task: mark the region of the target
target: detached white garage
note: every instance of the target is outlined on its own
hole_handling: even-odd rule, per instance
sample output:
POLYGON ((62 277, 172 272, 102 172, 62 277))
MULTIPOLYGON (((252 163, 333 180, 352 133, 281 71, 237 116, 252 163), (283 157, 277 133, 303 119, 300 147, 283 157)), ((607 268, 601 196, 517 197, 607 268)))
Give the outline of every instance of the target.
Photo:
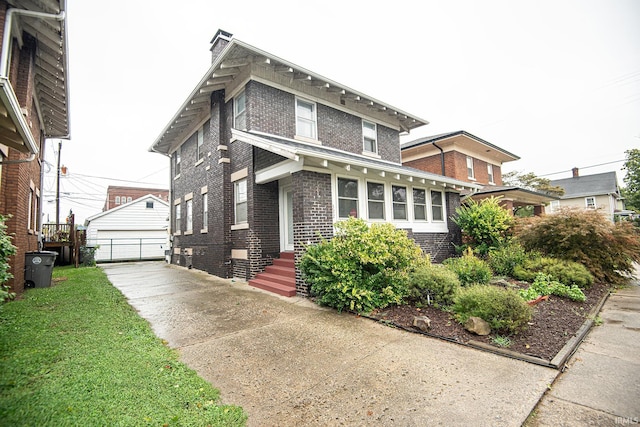
POLYGON ((168 203, 150 194, 88 218, 85 221, 87 241, 86 245, 90 247, 98 247, 95 256, 97 262, 142 260, 165 259, 165 250, 169 249, 168 242, 168 229, 170 212, 168 203))

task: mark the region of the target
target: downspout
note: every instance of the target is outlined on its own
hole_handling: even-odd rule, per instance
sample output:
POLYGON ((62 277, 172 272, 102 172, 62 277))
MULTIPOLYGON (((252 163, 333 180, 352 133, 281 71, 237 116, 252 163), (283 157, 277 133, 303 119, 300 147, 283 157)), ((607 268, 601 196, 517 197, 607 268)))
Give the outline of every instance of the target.
POLYGON ((438 149, 440 150, 441 164, 441 174, 442 176, 446 176, 445 173, 445 165, 444 152, 442 148, 438 146, 435 142, 431 143, 438 149))
MULTIPOLYGON (((13 17, 15 15, 43 19, 53 19, 59 21, 63 21, 67 15, 62 11, 58 14, 53 14, 13 8, 9 8, 6 13, 5 20, 2 44, 2 50, 0 58, 0 84, 12 93, 12 97, 15 97, 8 75, 9 61, 9 51, 11 46, 13 17)), ((1 162, 3 164, 21 163, 33 161, 37 157, 38 147, 36 147, 34 141, 27 137, 25 142, 32 153, 27 159, 13 161, 1 162)))

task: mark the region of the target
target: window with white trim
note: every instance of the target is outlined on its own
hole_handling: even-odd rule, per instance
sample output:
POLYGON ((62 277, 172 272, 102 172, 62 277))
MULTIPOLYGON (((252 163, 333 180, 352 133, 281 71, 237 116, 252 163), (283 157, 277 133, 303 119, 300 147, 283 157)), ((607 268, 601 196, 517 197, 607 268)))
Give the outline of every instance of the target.
POLYGON ((202 196, 203 204, 203 224, 202 228, 207 230, 208 226, 208 193, 204 193, 202 196))
POLYGON ((246 130, 246 96, 244 90, 234 98, 234 128, 241 130, 246 130))
POLYGON ((313 139, 317 139, 317 121, 316 104, 312 102, 297 98, 296 99, 296 135, 313 139))
POLYGON ((118 205, 121 203, 120 200, 120 196, 115 196, 115 204, 118 205))
POLYGON ((132 197, 127 197, 127 203, 132 201, 132 197))
POLYGON ((362 120, 363 140, 363 150, 366 152, 377 153, 377 129, 376 124, 368 121, 362 120))
POLYGON ((235 224, 246 223, 247 221, 247 180, 245 179, 234 182, 234 189, 235 211, 235 224))
POLYGON ((413 191, 413 204, 414 220, 419 221, 427 221, 427 209, 426 194, 426 190, 414 188, 413 191))
POLYGON ((403 186, 397 186, 393 185, 392 188, 393 214, 393 220, 408 220, 407 207, 407 188, 403 186))
POLYGON ((357 180, 342 178, 337 178, 338 194, 338 214, 339 218, 358 217, 358 184, 357 180))
POLYGON ((369 219, 380 220, 385 220, 384 184, 380 183, 371 182, 367 182, 367 194, 368 216, 369 219))
POLYGON ((193 226, 192 205, 192 200, 188 200, 185 202, 186 208, 186 231, 191 231, 193 230, 193 226))
POLYGON ((154 207, 154 202, 152 201, 146 201, 146 209, 153 209, 154 207))
POLYGON ((493 165, 491 164, 487 164, 488 179, 488 183, 494 184, 495 183, 494 178, 493 165))
POLYGON ((586 197, 585 200, 585 205, 587 209, 596 209, 596 202, 595 197, 586 197))
POLYGON ((175 208, 175 218, 174 216, 175 222, 174 227, 174 231, 180 232, 181 230, 181 205, 176 203, 175 208))
POLYGON ((182 147, 178 148, 174 154, 174 176, 176 176, 180 175, 181 169, 181 148, 182 147))
POLYGON ((438 191, 430 190, 431 199, 431 203, 432 217, 433 221, 444 221, 444 212, 443 197, 442 192, 438 191))
POLYGON ((558 211, 560 208, 560 201, 558 200, 552 200, 550 203, 550 211, 553 212, 558 211))
POLYGON ((474 170, 474 165, 473 158, 469 156, 467 156, 466 159, 466 161, 468 176, 469 179, 475 179, 474 170))

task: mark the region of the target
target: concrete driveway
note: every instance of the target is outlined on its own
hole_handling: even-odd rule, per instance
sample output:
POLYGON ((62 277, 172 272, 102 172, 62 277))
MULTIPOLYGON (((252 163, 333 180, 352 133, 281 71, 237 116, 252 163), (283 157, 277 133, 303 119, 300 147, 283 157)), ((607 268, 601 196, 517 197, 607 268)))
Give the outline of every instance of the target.
POLYGON ((388 327, 370 320, 318 307, 306 299, 278 297, 250 287, 246 284, 158 262, 102 265, 110 280, 128 299, 130 303, 151 325, 157 335, 179 350, 183 361, 221 391, 223 403, 241 405, 249 415, 248 426, 434 426, 439 425, 520 426, 559 372, 554 370, 388 327))

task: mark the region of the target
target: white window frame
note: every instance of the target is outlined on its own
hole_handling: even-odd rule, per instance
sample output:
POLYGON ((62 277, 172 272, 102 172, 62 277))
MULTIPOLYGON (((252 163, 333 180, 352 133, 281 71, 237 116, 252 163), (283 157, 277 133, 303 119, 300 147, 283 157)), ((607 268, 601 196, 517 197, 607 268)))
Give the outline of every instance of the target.
POLYGON ((495 180, 493 166, 492 164, 488 163, 487 166, 488 179, 488 183, 493 184, 495 184, 495 180))
POLYGON ((356 212, 354 218, 359 218, 358 213, 360 208, 359 195, 360 193, 359 188, 360 184, 358 179, 349 177, 339 177, 339 175, 336 179, 336 193, 338 202, 337 209, 337 215, 339 219, 346 219, 352 216, 351 212, 346 216, 340 216, 340 201, 343 200, 356 201, 356 212), (340 195, 340 186, 339 184, 340 180, 354 182, 356 183, 356 189, 357 193, 355 198, 342 195, 340 195))
POLYGON ((585 205, 586 209, 597 209, 596 198, 593 196, 588 196, 590 197, 585 197, 585 205), (590 204, 590 199, 593 202, 591 203, 590 204))
POLYGON ((247 130, 246 115, 246 94, 243 89, 234 99, 233 105, 234 111, 234 123, 233 128, 240 130, 247 130), (242 109, 240 110, 241 106, 242 104, 242 109), (242 100, 242 102, 239 101, 242 100))
POLYGON ((560 200, 552 200, 550 203, 550 210, 551 212, 555 212, 559 210, 560 208, 560 200))
POLYGON ((305 99, 296 97, 295 102, 296 130, 296 135, 301 137, 316 140, 318 139, 317 132, 317 105, 315 102, 305 99), (312 118, 310 119, 306 117, 301 117, 300 112, 301 104, 306 104, 311 107, 312 111, 311 112, 312 118), (301 132, 301 122, 305 124, 310 125, 312 134, 308 135, 301 132))
POLYGON ((27 226, 27 230, 33 230, 32 226, 33 224, 34 209, 33 208, 34 195, 34 191, 31 187, 29 190, 28 197, 28 207, 27 226))
POLYGON ((120 205, 121 204, 120 200, 120 196, 115 196, 115 203, 116 205, 120 205))
POLYGON ((205 231, 208 229, 208 192, 207 194, 206 192, 202 194, 203 208, 203 218, 202 222, 203 222, 202 230, 205 231))
POLYGON ((369 221, 384 221, 386 218, 386 194, 387 190, 385 182, 369 181, 368 179, 365 183, 366 198, 367 206, 367 217, 369 221), (370 199, 369 188, 369 184, 376 185, 382 185, 383 189, 383 196, 381 200, 375 199, 370 199), (382 204, 382 218, 372 218, 370 210, 370 203, 382 204))
POLYGON ((402 185, 391 185, 392 211, 392 216, 394 221, 409 221, 409 187, 402 185), (405 194, 405 198, 404 202, 395 200, 396 188, 400 188, 404 189, 405 194), (400 205, 404 206, 404 214, 405 214, 404 218, 396 218, 396 206, 400 206, 400 205))
POLYGON ((132 197, 127 197, 127 203, 128 203, 132 201, 132 197))
POLYGON ((362 124, 363 152, 378 154, 377 131, 377 124, 363 119, 362 124), (368 142, 372 147, 374 149, 368 149, 368 142))
POLYGON ((467 172, 468 178, 472 180, 475 180, 474 163, 473 158, 470 156, 466 156, 466 160, 467 172))
POLYGON ((445 222, 445 204, 444 195, 442 191, 432 189, 429 192, 429 199, 431 214, 431 218, 433 222, 445 222), (433 205, 433 194, 437 193, 440 194, 441 201, 440 199, 441 205, 433 205), (438 206, 440 210, 441 215, 442 219, 435 219, 435 211, 434 206, 438 206))
POLYGON ((243 178, 234 182, 234 224, 244 224, 248 223, 248 197, 247 193, 248 187, 247 179, 243 178), (239 206, 241 206, 244 205, 244 211, 245 219, 238 217, 239 206), (241 187, 244 186, 244 189, 241 187))
POLYGON ((430 194, 426 188, 413 187, 411 192, 412 198, 413 216, 413 220, 417 222, 427 222, 429 219, 429 209, 427 196, 430 194), (420 191, 424 193, 424 203, 416 203, 414 192, 416 191, 420 191), (424 208, 424 218, 416 218, 416 206, 420 205, 424 208))
POLYGON ((178 203, 174 206, 175 211, 174 220, 174 231, 180 233, 181 231, 181 205, 182 204, 178 203))
POLYGON ((193 203, 192 199, 185 201, 186 219, 186 232, 192 232, 193 230, 193 203))

